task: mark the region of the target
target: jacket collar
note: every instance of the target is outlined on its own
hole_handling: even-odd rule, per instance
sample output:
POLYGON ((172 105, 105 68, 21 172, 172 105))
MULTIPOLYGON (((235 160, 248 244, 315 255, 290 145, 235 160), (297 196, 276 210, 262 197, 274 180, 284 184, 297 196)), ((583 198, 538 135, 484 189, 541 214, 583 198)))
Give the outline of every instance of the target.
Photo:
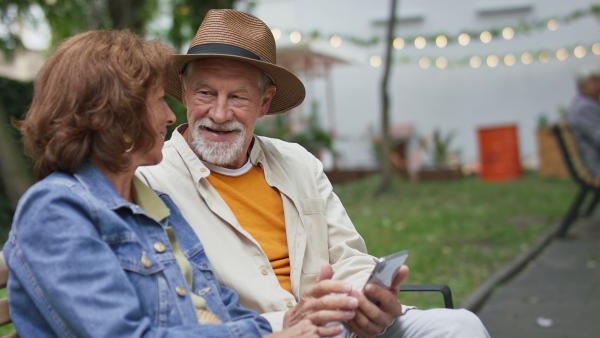
POLYGON ((158 195, 135 177, 133 178, 132 187, 132 192, 137 196, 139 205, 127 201, 117 190, 110 180, 103 174, 101 170, 88 160, 84 160, 73 176, 79 181, 86 190, 107 207, 113 210, 124 208, 129 208, 135 213, 145 213, 146 214, 157 221, 161 220, 168 216, 170 212, 158 195), (144 208, 149 211, 144 212, 144 208))

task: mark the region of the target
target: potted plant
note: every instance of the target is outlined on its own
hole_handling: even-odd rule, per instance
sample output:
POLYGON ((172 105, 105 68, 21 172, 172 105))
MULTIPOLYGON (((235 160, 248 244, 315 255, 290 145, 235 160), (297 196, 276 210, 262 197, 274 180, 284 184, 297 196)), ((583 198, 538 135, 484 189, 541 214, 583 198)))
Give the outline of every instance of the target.
POLYGON ((431 140, 421 139, 422 146, 425 147, 430 146, 430 153, 433 161, 433 165, 417 171, 414 178, 419 181, 442 181, 459 179, 463 177, 462 172, 458 163, 458 151, 454 151, 450 149, 450 144, 455 136, 454 132, 443 135, 439 129, 435 129, 431 140))

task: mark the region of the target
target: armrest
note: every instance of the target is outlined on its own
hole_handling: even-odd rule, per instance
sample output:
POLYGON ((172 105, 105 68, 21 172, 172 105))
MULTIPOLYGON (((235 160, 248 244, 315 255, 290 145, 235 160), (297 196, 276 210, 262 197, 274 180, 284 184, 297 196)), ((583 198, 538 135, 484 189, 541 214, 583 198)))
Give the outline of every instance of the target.
POLYGON ((427 292, 434 291, 441 292, 443 296, 445 308, 454 309, 453 303, 452 296, 450 288, 446 285, 401 285, 400 292, 409 291, 416 291, 427 292))

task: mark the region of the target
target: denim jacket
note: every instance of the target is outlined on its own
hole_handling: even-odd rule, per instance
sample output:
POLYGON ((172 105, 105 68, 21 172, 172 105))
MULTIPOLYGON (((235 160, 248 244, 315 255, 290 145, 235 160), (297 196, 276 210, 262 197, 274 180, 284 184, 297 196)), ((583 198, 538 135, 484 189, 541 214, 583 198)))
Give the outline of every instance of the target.
POLYGON ((10 270, 8 289, 12 319, 20 337, 258 337, 271 331, 268 322, 256 313, 241 306, 236 293, 218 283, 199 240, 168 196, 158 194, 171 213, 159 222, 150 217, 141 207, 125 200, 99 169, 89 162, 84 162, 75 174, 55 173, 35 184, 20 200, 8 240, 3 249, 10 270), (194 268, 192 290, 189 289, 176 262, 165 229, 168 225, 172 227, 183 252, 194 268), (194 292, 206 299, 208 309, 220 318, 223 324, 199 324, 189 293, 194 292))

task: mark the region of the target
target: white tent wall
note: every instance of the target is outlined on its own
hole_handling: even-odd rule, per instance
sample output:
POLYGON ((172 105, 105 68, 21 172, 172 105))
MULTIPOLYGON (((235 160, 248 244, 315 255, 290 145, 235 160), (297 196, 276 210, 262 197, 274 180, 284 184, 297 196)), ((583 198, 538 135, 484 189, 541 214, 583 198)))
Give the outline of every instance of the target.
MULTIPOLYGON (((523 163, 536 167, 538 162, 535 132, 541 113, 551 121, 557 121, 559 108, 567 105, 576 92, 574 77, 576 72, 587 66, 600 65, 600 58, 589 51, 584 58, 573 57, 572 47, 581 44, 587 46, 600 41, 600 23, 596 17, 589 15, 569 23, 561 23, 557 30, 535 29, 528 33, 518 33, 509 41, 499 37, 486 44, 472 39, 470 45, 463 47, 456 43, 440 48, 430 42, 421 50, 407 44, 402 50, 394 50, 394 57, 408 57, 412 61, 408 64, 394 63, 390 88, 392 124, 411 124, 420 136, 431 134, 436 127, 444 133, 457 132, 450 148, 460 150, 462 162, 478 161, 477 128, 497 125, 516 124, 519 132, 519 149, 523 163), (546 64, 536 59, 528 66, 519 61, 510 67, 503 64, 502 57, 509 52, 519 57, 522 53, 549 50, 551 58, 546 64), (439 69, 435 68, 435 58, 443 56, 450 62, 471 57, 478 54, 483 60, 483 65, 476 69, 467 66, 439 69), (485 57, 491 53, 500 57, 500 64, 492 68, 485 64, 485 57), (568 58, 560 62, 553 53, 563 47, 572 49, 568 58), (422 70, 416 61, 424 55, 432 60, 432 66, 422 70)), ((484 0, 399 0, 398 17, 414 20, 396 25, 396 36, 409 37, 417 35, 430 36, 440 33, 455 36, 464 31, 474 31, 518 25, 521 20, 529 22, 556 17, 562 17, 580 9, 588 9, 596 2, 588 0, 484 0), (492 11, 508 7, 518 9, 512 12, 492 11)), ((331 76, 333 82, 336 129, 338 133, 336 148, 341 156, 341 162, 346 168, 375 166, 369 134, 370 130, 378 131, 380 122, 380 97, 379 90, 383 67, 373 67, 368 63, 371 55, 384 55, 383 45, 361 47, 344 40, 338 49, 328 46, 330 52, 355 62, 333 68, 331 76)), ((258 1, 253 14, 264 20, 271 28, 280 28, 284 34, 277 42, 279 47, 290 43, 286 32, 297 30, 304 33, 318 31, 324 36, 339 34, 367 39, 373 36, 384 37, 384 24, 373 24, 387 20, 389 0, 289 0, 271 1, 258 1)), ((320 119, 324 128, 328 128, 326 114, 325 79, 305 81, 307 88, 307 98, 302 109, 304 113, 310 111, 310 102, 316 99, 320 104, 320 119)))

